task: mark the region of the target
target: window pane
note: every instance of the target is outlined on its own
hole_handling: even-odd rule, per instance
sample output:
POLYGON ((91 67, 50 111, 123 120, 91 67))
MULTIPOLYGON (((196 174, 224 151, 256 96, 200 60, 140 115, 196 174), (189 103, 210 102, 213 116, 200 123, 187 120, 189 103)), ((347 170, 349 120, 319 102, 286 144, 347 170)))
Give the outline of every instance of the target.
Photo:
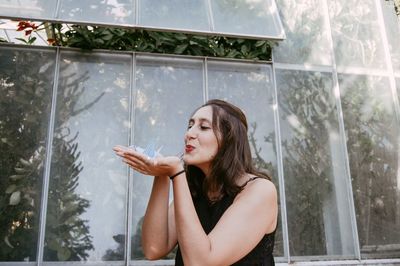
POLYGON ((86 0, 82 1, 76 0, 35 0, 31 1, 25 0, 0 0, 0 16, 12 18, 25 18, 31 20, 37 20, 71 22, 81 24, 88 24, 93 23, 102 25, 121 26, 128 26, 137 28, 162 29, 193 31, 198 31, 203 34, 214 36, 213 32, 220 34, 236 36, 247 36, 260 37, 264 39, 281 39, 285 37, 274 0, 237 1, 217 0, 145 0, 86 0), (212 16, 214 17, 215 28, 211 30, 212 16), (209 3, 213 6, 214 10, 213 14, 210 13, 212 9, 209 3))
MULTIPOLYGON (((237 105, 245 111, 248 120, 249 130, 249 139, 252 150, 254 162, 259 169, 268 172, 271 176, 274 183, 278 186, 278 180, 276 160, 274 119, 273 100, 273 82, 271 76, 271 67, 268 65, 262 65, 235 63, 226 63, 209 61, 208 68, 208 94, 210 99, 217 98, 226 100, 237 105)), ((283 256, 283 242, 281 226, 278 227, 274 252, 275 256, 283 256)))
POLYGON ((0 11, 1 15, 6 16, 24 17, 35 18, 49 18, 53 17, 56 7, 57 1, 53 0, 20 0, 16 1, 4 0, 0 0, 0 11))
POLYGON ((31 49, 21 49, 0 47, 0 166, 0 244, 0 261, 35 261, 36 257, 41 198, 41 192, 46 154, 47 131, 49 122, 55 63, 55 52, 51 50, 43 51, 31 49))
POLYGON ((80 53, 63 52, 61 57, 56 119, 54 132, 49 195, 48 200, 44 257, 45 261, 79 261, 124 260, 124 236, 125 232, 127 172, 126 167, 111 149, 116 144, 127 145, 129 129, 129 90, 131 57, 119 55, 104 55, 92 54, 86 57, 80 53))
POLYGON ((151 26, 163 28, 190 29, 191 30, 209 30, 208 15, 208 11, 204 0, 143 0, 139 2, 139 24, 146 26, 151 26))
POLYGON ((394 114, 393 101, 388 79, 384 77, 347 75, 340 75, 339 78, 343 113, 346 130, 349 159, 355 203, 361 253, 363 257, 399 257, 400 233, 400 204, 399 157, 399 125, 394 114))
POLYGON ((335 1, 328 1, 330 15, 331 19, 332 33, 334 44, 336 62, 338 66, 349 67, 362 67, 385 68, 383 46, 379 28, 379 22, 377 18, 375 0, 337 0, 335 1))
POLYGON ((84 22, 97 22, 101 23, 122 24, 133 24, 135 20, 133 15, 134 11, 133 7, 134 7, 133 0, 119 0, 115 1, 111 0, 100 1, 96 0, 61 0, 59 15, 60 18, 71 21, 84 22))
POLYGON ((319 0, 298 0, 294 1, 282 0, 278 0, 277 4, 279 8, 287 38, 273 49, 275 62, 289 63, 325 65, 332 65, 331 52, 329 38, 329 32, 326 24, 327 19, 323 9, 324 4, 319 0))
POLYGON ((211 2, 214 25, 214 31, 249 35, 262 35, 279 37, 283 37, 284 34, 280 23, 280 19, 273 0, 236 1, 226 0, 212 0, 211 2))
POLYGON ((287 206, 290 254, 294 256, 311 256, 322 255, 346 257, 354 257, 355 253, 347 188, 349 184, 346 176, 344 155, 342 145, 343 141, 340 136, 334 95, 332 91, 332 77, 330 73, 282 70, 276 70, 282 144, 282 150, 287 206))
POLYGON ((399 17, 397 17, 394 7, 394 3, 393 0, 388 1, 379 1, 382 3, 383 15, 384 20, 385 24, 386 34, 388 39, 388 43, 391 55, 393 67, 394 71, 400 73, 400 51, 399 47, 400 39, 400 26, 399 17))
MULTIPOLYGON (((193 111, 203 103, 203 82, 202 61, 198 60, 197 61, 168 58, 144 57, 137 57, 135 114, 134 121, 134 143, 142 147, 146 147, 149 145, 157 147, 162 147, 161 153, 167 155, 173 155, 183 152, 184 136, 187 126, 188 120, 193 111)), ((133 205, 133 228, 132 259, 143 259, 144 257, 140 244, 141 224, 150 193, 153 177, 143 176, 135 172, 134 174, 133 205)), ((174 258, 174 254, 170 254, 167 258, 174 258)))

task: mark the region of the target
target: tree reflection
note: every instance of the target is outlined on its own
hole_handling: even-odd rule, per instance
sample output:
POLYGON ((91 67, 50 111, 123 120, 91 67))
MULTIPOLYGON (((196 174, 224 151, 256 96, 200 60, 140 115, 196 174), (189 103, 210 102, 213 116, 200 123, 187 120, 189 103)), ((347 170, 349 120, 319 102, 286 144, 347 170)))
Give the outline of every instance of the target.
MULTIPOLYGON (((46 156, 46 139, 51 103, 51 93, 53 84, 54 62, 54 53, 18 51, 4 50, 0 53, 1 61, 5 66, 0 67, 1 111, 2 117, 0 121, 1 153, 0 158, 1 166, 0 193, 0 238, 5 241, 0 241, 0 260, 11 261, 36 260, 39 214, 42 185, 46 156)), ((59 189, 50 187, 48 198, 48 210, 45 247, 46 259, 53 260, 81 260, 87 258, 87 251, 93 248, 89 234, 89 229, 86 221, 81 219, 80 215, 89 207, 89 202, 75 193, 79 174, 82 169, 79 159, 78 147, 74 140, 66 141, 62 138, 61 133, 66 128, 55 128, 53 143, 53 151, 55 155, 52 159, 53 167, 60 168, 59 175, 51 177, 59 189)), ((64 119, 72 114, 66 111, 64 119)))
MULTIPOLYGON (((323 78, 321 73, 312 73, 296 71, 279 71, 277 75, 277 80, 284 81, 279 87, 279 104, 281 116, 282 147, 285 184, 285 189, 287 193, 288 220, 291 255, 323 255, 328 254, 324 213, 329 212, 325 205, 332 201, 332 178, 334 178, 332 170, 332 161, 330 147, 330 132, 337 130, 337 126, 335 106, 330 92, 331 83, 326 84, 331 78, 323 78)), ((332 219, 337 219, 334 211, 332 219)), ((337 208, 333 202, 333 209, 337 208)))
POLYGON ((391 93, 384 79, 379 77, 351 76, 342 75, 340 78, 343 110, 345 123, 352 181, 355 203, 360 245, 362 253, 366 256, 375 256, 379 253, 395 257, 400 256, 400 233, 399 229, 400 221, 400 191, 398 177, 399 173, 399 125, 394 113, 391 93))

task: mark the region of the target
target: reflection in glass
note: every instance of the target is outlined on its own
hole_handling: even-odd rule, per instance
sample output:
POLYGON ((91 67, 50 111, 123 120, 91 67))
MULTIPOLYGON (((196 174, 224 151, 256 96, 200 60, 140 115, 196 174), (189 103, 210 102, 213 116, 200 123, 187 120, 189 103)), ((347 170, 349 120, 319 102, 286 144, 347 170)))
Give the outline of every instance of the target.
POLYGON ((384 68, 385 66, 382 38, 380 34, 379 23, 376 12, 375 0, 337 0, 335 1, 328 1, 329 8, 336 61, 337 65, 341 67, 361 67, 384 68))
MULTIPOLYGON (((194 61, 170 58, 162 58, 146 57, 137 57, 136 84, 136 94, 134 124, 134 144, 144 147, 148 145, 163 146, 161 153, 165 155, 175 155, 183 151, 184 138, 184 134, 187 127, 188 120, 193 111, 203 103, 203 84, 202 61, 198 60, 194 61)), ((153 178, 141 175, 135 172, 133 178, 134 178, 133 199, 133 227, 132 259, 143 259, 144 257, 140 247, 141 224, 150 193, 153 178)), ((174 255, 170 254, 168 258, 174 258, 174 255)))
POLYGON ((339 81, 347 140, 347 144, 355 203, 361 253, 363 257, 400 257, 400 214, 399 143, 400 128, 394 113, 393 100, 388 78, 383 77, 347 75, 339 75, 339 81))
POLYGON ((182 29, 209 31, 208 14, 207 16, 208 11, 205 5, 206 1, 202 0, 144 0, 138 1, 139 7, 139 24, 145 26, 150 26, 164 28, 171 28, 182 29))
POLYGON ((273 49, 275 62, 288 63, 326 65, 331 65, 332 62, 329 38, 326 22, 326 16, 323 10, 323 5, 320 0, 299 0, 293 1, 281 0, 277 0, 277 4, 282 18, 286 35, 286 39, 273 49))
MULTIPOLYGON (((241 107, 245 112, 248 119, 249 131, 249 139, 252 150, 254 163, 259 169, 269 173, 277 187, 278 183, 276 157, 273 100, 273 82, 271 76, 271 68, 265 65, 261 65, 234 63, 225 63, 209 61, 208 66, 208 94, 210 99, 216 98, 226 100, 241 107)), ((278 226, 274 252, 274 256, 283 256, 283 242, 281 228, 282 227, 278 226)))
POLYGON ((119 24, 134 24, 134 20, 133 3, 134 0, 105 0, 101 1, 97 0, 60 0, 61 2, 60 6, 59 17, 66 20, 82 22, 93 22, 119 24))
POLYGON ((22 17, 37 18, 48 18, 46 19, 52 18, 56 7, 57 1, 51 0, 20 0, 16 1, 4 0, 0 0, 0 7, 1 15, 8 16, 22 17))
POLYGON ((282 150, 287 206, 290 254, 294 256, 339 255, 355 256, 354 243, 350 217, 349 202, 345 170, 345 164, 334 96, 332 92, 332 78, 330 73, 281 70, 277 70, 276 74, 282 139, 282 150))
POLYGON ((49 122, 55 63, 55 52, 51 50, 43 51, 30 49, 28 50, 0 47, 0 180, 0 261, 32 261, 36 260, 41 194, 46 153, 47 130, 49 122))
POLYGON ((120 250, 120 238, 124 238, 126 213, 126 168, 112 151, 112 147, 117 144, 127 145, 129 130, 129 90, 131 57, 123 55, 100 55, 92 54, 87 57, 81 54, 64 52, 61 56, 59 85, 57 99, 57 108, 54 132, 45 238, 44 261, 77 261, 124 260, 124 249, 120 250))
POLYGON ((234 33, 250 35, 264 35, 278 37, 276 36, 283 37, 283 31, 279 22, 279 16, 275 6, 273 4, 273 0, 254 0, 250 1, 236 0, 211 0, 212 13, 214 24, 214 31, 219 32, 234 33))
POLYGON ((385 25, 386 33, 388 40, 389 49, 391 54, 392 63, 394 71, 400 73, 400 51, 399 47, 400 39, 400 23, 399 19, 396 14, 394 7, 394 0, 390 0, 388 1, 379 1, 382 5, 383 16, 385 25))

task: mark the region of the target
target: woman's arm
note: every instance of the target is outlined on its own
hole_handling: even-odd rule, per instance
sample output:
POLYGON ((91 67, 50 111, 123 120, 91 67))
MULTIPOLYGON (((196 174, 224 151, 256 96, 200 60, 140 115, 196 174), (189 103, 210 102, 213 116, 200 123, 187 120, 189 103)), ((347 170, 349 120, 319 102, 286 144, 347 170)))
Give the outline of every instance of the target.
POLYGON ((173 209, 174 207, 172 203, 169 207, 169 193, 170 181, 167 176, 159 176, 154 178, 152 190, 144 218, 142 229, 142 247, 146 258, 152 260, 159 259, 165 256, 174 248, 177 243, 174 214, 173 209))
POLYGON ((171 171, 169 164, 182 168, 179 158, 171 157, 164 157, 158 161, 155 159, 151 159, 144 155, 132 149, 121 146, 115 146, 114 149, 117 155, 122 157, 123 161, 135 170, 141 173, 155 176, 150 197, 144 217, 142 229, 142 245, 145 257, 152 260, 161 258, 168 254, 176 245, 177 241, 176 231, 175 227, 174 208, 173 204, 169 205, 169 199, 170 181, 168 176, 171 171))
POLYGON ((173 183, 176 227, 178 240, 185 264, 190 265, 229 265, 237 261, 246 255, 255 247, 265 234, 275 230, 277 217, 277 195, 275 187, 270 181, 263 179, 258 179, 248 184, 242 192, 236 197, 234 202, 225 212, 213 230, 207 235, 204 231, 197 216, 193 203, 190 199, 190 194, 185 176, 181 175, 174 179, 173 183))

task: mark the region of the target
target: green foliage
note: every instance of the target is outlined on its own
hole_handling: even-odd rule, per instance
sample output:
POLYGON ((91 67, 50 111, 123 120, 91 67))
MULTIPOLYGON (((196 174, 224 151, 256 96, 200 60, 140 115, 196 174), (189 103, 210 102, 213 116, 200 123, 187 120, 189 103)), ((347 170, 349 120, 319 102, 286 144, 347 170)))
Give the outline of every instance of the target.
MULTIPOLYGON (((274 43, 267 40, 241 39, 218 36, 204 36, 188 34, 176 32, 160 32, 138 29, 119 28, 77 25, 67 25, 56 23, 43 23, 35 29, 28 28, 25 33, 28 39, 17 38, 27 44, 33 44, 36 38, 29 35, 33 32, 40 30, 46 30, 49 44, 57 46, 80 48, 84 50, 103 49, 114 50, 183 55, 219 57, 228 58, 259 60, 271 60, 271 49, 274 43)), ((23 22, 27 25, 31 25, 31 22, 23 22)))
MULTIPOLYGON (((199 56, 206 56, 247 59, 271 60, 271 42, 267 41, 228 38, 224 37, 216 37, 198 36, 189 34, 169 32, 159 32, 143 30, 135 30, 118 28, 91 27, 87 26, 73 25, 69 30, 62 34, 57 34, 56 43, 69 47, 75 47, 88 50, 97 49, 103 49, 144 52, 199 56)), ((56 30, 61 27, 55 26, 56 30)))

